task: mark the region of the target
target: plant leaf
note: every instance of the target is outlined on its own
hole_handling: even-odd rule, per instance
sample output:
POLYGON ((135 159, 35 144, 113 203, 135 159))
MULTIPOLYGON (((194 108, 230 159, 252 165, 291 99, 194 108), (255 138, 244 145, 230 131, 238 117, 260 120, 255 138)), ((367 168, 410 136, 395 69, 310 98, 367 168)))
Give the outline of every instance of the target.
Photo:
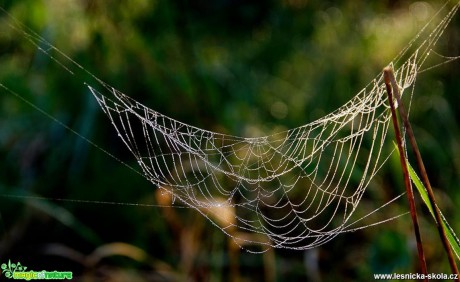
MULTIPOLYGON (((434 219, 435 219, 433 208, 429 200, 427 192, 425 187, 414 170, 407 161, 408 165, 410 177, 414 183, 423 201, 429 210, 434 219)), ((460 261, 460 241, 442 213, 440 212, 442 222, 441 223, 442 227, 445 231, 448 240, 454 252, 460 261)))
MULTIPOLYGON (((407 167, 408 165, 409 175, 412 181, 416 187, 425 205, 426 205, 435 221, 436 222, 434 211, 429 198, 426 187, 424 185, 413 168, 410 164, 406 158, 407 167)), ((446 234, 448 240, 456 256, 460 261, 460 241, 454 231, 450 226, 441 211, 440 212, 441 217, 442 221, 441 224, 446 234)), ((399 151, 395 143, 394 145, 397 151, 399 151)))

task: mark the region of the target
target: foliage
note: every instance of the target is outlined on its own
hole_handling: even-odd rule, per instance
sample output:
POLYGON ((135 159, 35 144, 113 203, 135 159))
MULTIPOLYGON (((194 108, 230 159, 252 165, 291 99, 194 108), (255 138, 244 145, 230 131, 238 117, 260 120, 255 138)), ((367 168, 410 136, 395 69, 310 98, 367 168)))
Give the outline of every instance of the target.
MULTIPOLYGON (((41 1, 0 1, 3 8, 103 80, 145 104, 176 119, 210 130, 238 135, 255 136, 301 125, 320 117, 341 105, 355 94, 388 64, 417 32, 438 7, 437 3, 398 1, 343 1, 339 4, 325 1, 285 0, 260 2, 255 1, 69 1, 57 0, 41 1)), ((320 277, 326 282, 340 276, 346 279, 368 281, 373 272, 415 272, 416 251, 413 247, 411 226, 405 219, 340 236, 317 251, 298 252, 276 251, 256 256, 234 248, 231 241, 193 210, 116 204, 102 204, 97 202, 156 204, 172 201, 156 191, 149 182, 7 92, 0 91, 0 194, 39 195, 48 199, 0 197, 0 259, 20 261, 34 269, 54 269, 58 266, 89 277, 125 277, 142 280, 152 277, 165 280, 188 277, 192 279, 217 281, 241 277, 248 280, 264 280, 287 278, 291 281, 320 277), (152 260, 134 259, 113 246, 112 242, 122 242, 143 250, 152 260), (102 250, 96 263, 90 265, 88 258, 102 250), (384 252, 387 245, 402 247, 384 252), (78 201, 60 201, 56 199, 73 199, 78 201)), ((70 75, 51 59, 39 52, 22 35, 7 28, 8 21, 3 15, 0 19, 0 81, 73 129, 129 164, 136 165, 83 83, 88 77, 80 72, 70 75)), ((429 160, 427 168, 440 205, 455 230, 460 230, 460 214, 455 210, 460 204, 460 156, 460 111, 457 94, 459 90, 459 62, 455 62, 420 74, 411 107, 411 121, 424 158, 429 160)), ((398 162, 392 156, 373 181, 362 204, 365 209, 372 210, 404 190, 398 162)), ((443 252, 433 227, 422 220, 422 234, 428 247, 427 261, 430 272, 449 272, 443 252)), ((460 22, 458 14, 440 42, 438 54, 459 55, 460 22)), ((407 203, 401 201, 390 208, 401 213, 408 210, 407 203)), ((388 215, 383 209, 379 219, 388 215)))

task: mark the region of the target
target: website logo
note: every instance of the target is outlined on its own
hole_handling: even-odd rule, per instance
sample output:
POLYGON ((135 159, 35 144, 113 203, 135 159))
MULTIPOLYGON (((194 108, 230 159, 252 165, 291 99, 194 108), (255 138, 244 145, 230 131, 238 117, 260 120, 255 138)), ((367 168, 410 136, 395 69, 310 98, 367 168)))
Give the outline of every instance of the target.
POLYGON ((40 271, 28 270, 27 266, 23 266, 20 262, 12 263, 9 259, 7 263, 3 263, 1 266, 1 274, 10 279, 16 279, 14 280, 22 279, 27 281, 32 280, 48 280, 46 279, 55 280, 61 280, 68 279, 68 280, 72 279, 73 275, 72 271, 48 271, 44 270, 40 271))

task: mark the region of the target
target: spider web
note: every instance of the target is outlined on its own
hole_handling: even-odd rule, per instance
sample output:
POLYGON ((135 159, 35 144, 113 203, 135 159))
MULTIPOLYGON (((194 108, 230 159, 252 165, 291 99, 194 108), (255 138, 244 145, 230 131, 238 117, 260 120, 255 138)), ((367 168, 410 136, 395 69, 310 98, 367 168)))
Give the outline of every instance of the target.
MULTIPOLYGON (((146 179, 182 204, 197 210, 241 246, 255 244, 268 247, 299 249, 309 249, 324 244, 340 234, 373 225, 355 227, 359 221, 391 203, 390 201, 371 213, 357 218, 353 216, 369 184, 392 152, 385 152, 391 115, 381 74, 344 105, 333 112, 317 120, 299 127, 267 136, 248 138, 218 133, 198 128, 168 117, 144 105, 99 79, 34 32, 25 32, 21 27, 13 27, 21 30, 32 43, 72 74, 71 69, 50 52, 55 52, 71 63, 92 76, 102 88, 85 83, 116 130, 120 138, 136 159, 146 179)), ((416 78, 434 46, 458 9, 457 3, 441 21, 430 31, 430 21, 421 31, 393 61, 395 72, 402 94, 409 92, 411 100, 416 78)), ((457 58, 444 58, 443 64, 457 58)))
MULTIPOLYGON (((151 183, 171 194, 181 202, 197 210, 242 245, 255 243, 275 247, 299 249, 306 249, 318 246, 349 230, 353 222, 349 222, 370 182, 387 158, 381 152, 386 143, 391 114, 386 102, 386 94, 382 76, 378 77, 343 106, 322 118, 300 127, 263 137, 249 138, 222 134, 201 129, 170 118, 144 105, 105 83, 100 82, 112 95, 111 99, 90 85, 88 87, 111 122, 123 142, 135 157, 145 176, 151 183), (230 207, 236 216, 225 220, 214 219, 230 207), (236 238, 235 230, 258 234, 249 238, 236 238)), ((456 10, 457 6, 450 13, 402 64, 395 72, 402 92, 413 86, 418 72, 456 10)))
MULTIPOLYGON (((257 237, 261 241, 249 241, 276 247, 303 249, 315 247, 326 242, 347 229, 348 221, 358 206, 367 186, 382 164, 382 148, 385 143, 390 123, 390 112, 386 104, 386 94, 380 78, 343 106, 325 117, 297 128, 263 137, 247 138, 216 133, 191 126, 168 117, 145 106, 114 88, 110 88, 115 99, 108 98, 93 87, 88 86, 117 131, 119 136, 137 160, 146 178, 156 186, 168 192, 185 204, 199 211, 210 220, 229 207, 233 208, 236 216, 225 222, 220 220, 216 225, 229 235, 234 234, 234 229, 264 235, 257 237), (356 172, 357 167, 363 168, 358 176, 356 172)), ((417 67, 415 56, 395 72, 408 87, 415 78, 417 67)))

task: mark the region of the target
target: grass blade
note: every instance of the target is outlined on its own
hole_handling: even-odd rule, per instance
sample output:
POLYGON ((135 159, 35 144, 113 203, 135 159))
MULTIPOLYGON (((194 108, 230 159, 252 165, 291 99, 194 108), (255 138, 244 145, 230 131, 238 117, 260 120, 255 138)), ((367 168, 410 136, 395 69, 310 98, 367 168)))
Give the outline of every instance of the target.
MULTIPOLYGON (((433 217, 436 222, 436 220, 433 208, 429 200, 429 196, 428 196, 426 188, 411 165, 407 159, 406 160, 409 172, 409 176, 416 187, 424 203, 433 217)), ((441 218, 442 220, 441 224, 443 229, 445 230, 448 241, 452 248, 459 261, 460 259, 460 241, 452 228, 451 228, 443 214, 441 212, 441 218)), ((397 146, 394 144, 397 150, 398 150, 397 146)))

